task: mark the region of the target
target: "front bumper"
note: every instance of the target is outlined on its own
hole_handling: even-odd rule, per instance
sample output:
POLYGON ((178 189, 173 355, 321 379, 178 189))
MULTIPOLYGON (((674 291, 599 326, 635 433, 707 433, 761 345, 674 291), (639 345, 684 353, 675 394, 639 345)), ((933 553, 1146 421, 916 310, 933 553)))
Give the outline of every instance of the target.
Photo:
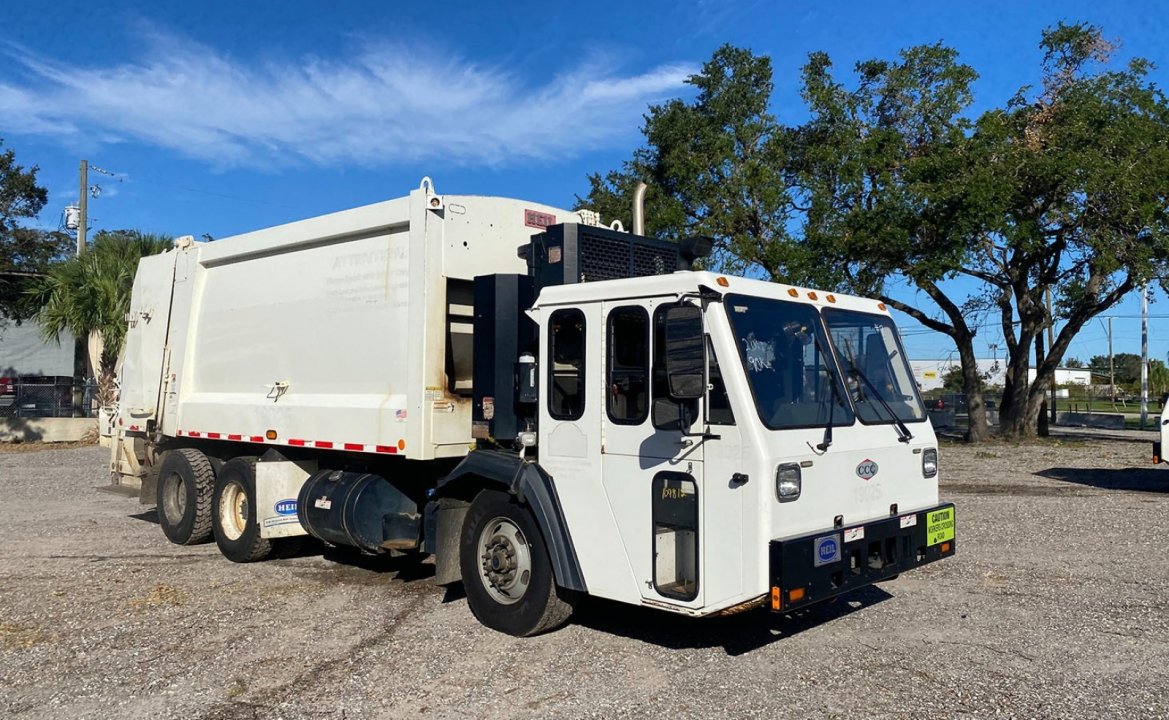
POLYGON ((956 547, 955 538, 956 515, 952 502, 860 525, 838 528, 800 537, 770 541, 771 609, 779 611, 791 611, 894 576, 906 571, 953 555, 956 547))

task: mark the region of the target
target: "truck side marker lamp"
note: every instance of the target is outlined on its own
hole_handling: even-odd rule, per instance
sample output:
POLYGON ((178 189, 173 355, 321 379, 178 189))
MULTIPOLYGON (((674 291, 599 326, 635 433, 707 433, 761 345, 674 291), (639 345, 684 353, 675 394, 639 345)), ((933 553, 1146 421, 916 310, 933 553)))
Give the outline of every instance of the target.
POLYGON ((781 589, 774 585, 771 589, 770 604, 772 610, 777 611, 781 609, 782 605, 782 596, 781 589))
POLYGON ((943 542, 941 545, 941 553, 945 553, 949 552, 951 548, 951 544, 948 542, 943 542))
POLYGON ((805 588, 795 588, 788 591, 788 600, 791 604, 797 602, 803 599, 805 595, 805 588))
POLYGON ((276 440, 278 436, 276 431, 272 429, 266 430, 265 437, 269 440, 276 440))

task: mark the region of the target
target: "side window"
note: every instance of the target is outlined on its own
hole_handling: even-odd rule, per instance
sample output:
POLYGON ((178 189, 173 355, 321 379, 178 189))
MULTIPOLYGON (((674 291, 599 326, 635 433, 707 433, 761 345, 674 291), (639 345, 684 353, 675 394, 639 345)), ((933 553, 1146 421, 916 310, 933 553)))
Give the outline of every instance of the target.
POLYGON ((735 421, 717 357, 708 334, 707 339, 708 367, 708 381, 710 388, 708 395, 709 405, 707 412, 709 423, 717 425, 734 425, 735 421))
POLYGON ((607 411, 611 421, 618 424, 641 424, 648 417, 649 397, 649 327, 648 314, 645 309, 637 306, 628 306, 615 309, 608 314, 608 368, 607 411))
MULTIPOLYGON (((670 399, 665 367, 665 312, 668 306, 662 305, 655 310, 653 318, 654 324, 654 335, 652 381, 652 396, 654 400, 661 399, 670 399)), ((697 420, 698 400, 688 400, 677 403, 684 406, 692 420, 697 420)))
POLYGON ((552 417, 561 420, 577 420, 583 415, 585 399, 585 317, 579 309, 556 310, 552 315, 549 326, 549 412, 552 417))

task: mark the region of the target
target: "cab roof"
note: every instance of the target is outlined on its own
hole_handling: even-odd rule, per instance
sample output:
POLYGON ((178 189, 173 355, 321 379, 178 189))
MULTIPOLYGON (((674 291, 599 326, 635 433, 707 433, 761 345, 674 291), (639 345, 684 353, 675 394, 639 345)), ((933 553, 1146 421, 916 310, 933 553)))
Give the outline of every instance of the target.
POLYGON ((888 308, 876 299, 822 291, 791 285, 702 271, 679 271, 672 274, 589 282, 546 287, 541 292, 533 308, 549 307, 641 298, 676 296, 685 293, 695 293, 704 288, 724 294, 738 294, 813 305, 819 308, 837 308, 888 315, 888 308))

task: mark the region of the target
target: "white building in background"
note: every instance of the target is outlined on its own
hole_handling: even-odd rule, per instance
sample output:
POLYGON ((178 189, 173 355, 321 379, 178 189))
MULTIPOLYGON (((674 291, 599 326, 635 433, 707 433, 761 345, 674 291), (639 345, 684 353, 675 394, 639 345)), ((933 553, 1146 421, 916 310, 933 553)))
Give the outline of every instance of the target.
MULTIPOLYGON (((920 390, 923 392, 943 387, 944 376, 954 367, 959 367, 960 363, 954 357, 937 360, 911 360, 910 363, 920 390)), ((977 359, 977 365, 986 385, 991 386, 1002 386, 1005 382, 1005 361, 1001 359, 977 359)), ((1055 380, 1057 385, 1069 385, 1073 384, 1088 385, 1092 382, 1091 371, 1086 368, 1056 368, 1055 380)), ((1032 368, 1029 372, 1029 380, 1035 379, 1036 371, 1032 368)))
POLYGON ((5 326, 0 328, 0 377, 72 377, 74 373, 74 362, 75 344, 73 335, 67 331, 61 333, 60 342, 46 341, 42 337, 40 325, 32 321, 27 321, 19 325, 8 319, 5 326))

